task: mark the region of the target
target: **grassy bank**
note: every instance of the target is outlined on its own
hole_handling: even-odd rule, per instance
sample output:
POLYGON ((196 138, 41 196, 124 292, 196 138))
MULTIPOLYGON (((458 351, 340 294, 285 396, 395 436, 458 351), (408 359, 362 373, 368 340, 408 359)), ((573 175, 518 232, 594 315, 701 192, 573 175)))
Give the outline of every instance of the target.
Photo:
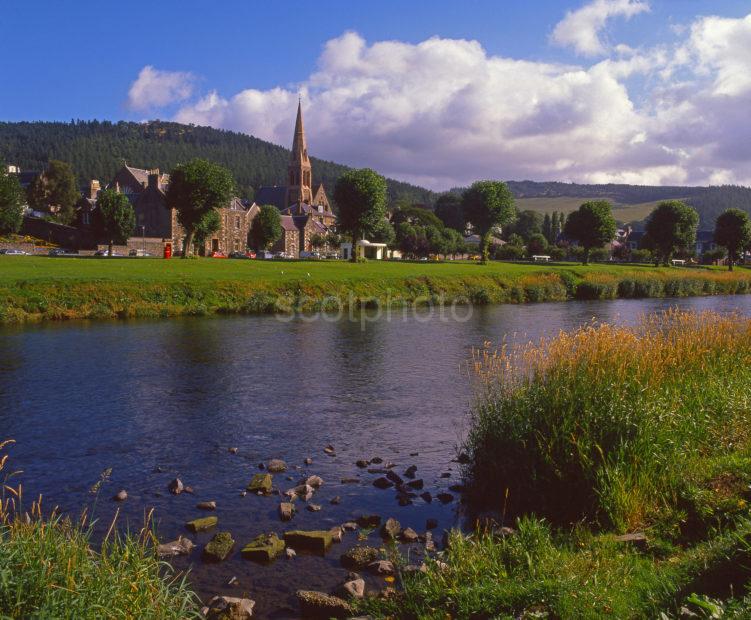
POLYGON ((739 317, 669 313, 650 318, 636 328, 592 326, 520 349, 478 352, 474 367, 485 386, 474 408, 466 449, 470 458, 465 472, 471 506, 493 506, 516 531, 511 533, 482 528, 469 538, 454 532, 441 564, 430 563, 426 574, 404 575, 404 593, 387 602, 367 602, 379 612, 402 617, 476 617, 631 618, 677 617, 681 605, 692 607, 703 618, 702 605, 716 605, 702 596, 723 597, 726 617, 751 617, 751 604, 742 598, 751 574, 751 523, 748 504, 751 490, 751 320, 739 317), (635 543, 619 540, 618 535, 638 533, 635 543))
MULTIPOLYGON (((184 580, 173 573, 170 567, 156 558, 154 542, 151 531, 146 528, 137 536, 118 534, 114 528, 100 545, 94 545, 91 527, 82 522, 75 522, 57 515, 42 517, 40 503, 34 503, 28 513, 16 509, 21 495, 20 487, 5 486, 0 504, 0 618, 67 618, 79 620, 98 620, 102 618, 132 618, 162 620, 199 618, 197 597, 188 589, 184 580)), ((0 459, 0 476, 6 461, 6 456, 0 459)))
POLYGON ((442 301, 474 304, 534 302, 625 297, 655 297, 745 293, 751 291, 751 272, 741 269, 732 274, 712 269, 689 269, 618 265, 545 265, 494 263, 484 266, 466 262, 432 263, 370 262, 362 265, 339 262, 288 262, 270 261, 123 259, 52 259, 44 257, 0 257, 0 322, 17 323, 25 321, 102 318, 286 312, 293 308, 307 312, 378 303, 396 305, 442 301))

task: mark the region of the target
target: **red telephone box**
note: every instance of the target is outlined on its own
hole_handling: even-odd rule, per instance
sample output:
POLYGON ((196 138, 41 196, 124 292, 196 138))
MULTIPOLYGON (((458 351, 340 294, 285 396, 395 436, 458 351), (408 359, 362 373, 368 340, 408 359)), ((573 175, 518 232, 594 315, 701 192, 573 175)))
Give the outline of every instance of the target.
POLYGON ((167 259, 171 258, 172 254, 172 247, 171 243, 166 243, 164 247, 164 251, 163 256, 166 260, 167 259))

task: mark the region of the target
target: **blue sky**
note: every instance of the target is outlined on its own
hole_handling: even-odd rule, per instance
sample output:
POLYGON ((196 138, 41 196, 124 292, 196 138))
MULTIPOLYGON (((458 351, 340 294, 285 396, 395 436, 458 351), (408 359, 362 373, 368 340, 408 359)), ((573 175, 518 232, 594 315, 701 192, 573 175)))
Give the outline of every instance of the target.
MULTIPOLYGON (((676 138, 673 123, 680 110, 665 108, 687 81, 705 90, 705 99, 695 101, 695 110, 719 93, 714 79, 723 71, 738 72, 730 57, 747 57, 751 52, 743 47, 751 4, 746 0, 594 0, 588 2, 411 1, 223 2, 47 2, 13 2, 0 16, 0 53, 4 60, 0 120, 129 119, 174 118, 245 131, 286 145, 291 128, 290 110, 298 92, 302 90, 313 150, 316 154, 356 165, 371 165, 393 175, 438 187, 466 181, 492 172, 570 180, 624 179, 656 182, 745 181, 751 177, 747 154, 733 143, 733 130, 717 146, 717 164, 696 156, 690 166, 681 152, 697 146, 676 138), (601 164, 580 162, 567 150, 539 160, 527 141, 544 137, 604 123, 581 102, 588 89, 573 87, 582 73, 596 96, 607 97, 613 85, 597 83, 600 63, 627 59, 651 66, 608 75, 627 90, 628 101, 613 112, 613 122, 635 122, 632 136, 606 130, 598 147, 646 144, 626 157, 601 164), (740 45, 717 59, 712 44, 695 43, 691 28, 712 15, 727 21, 740 45), (469 133, 487 134, 487 126, 513 128, 512 132, 496 129, 492 145, 475 138, 444 157, 434 158, 436 146, 428 137, 440 132, 446 149, 456 141, 443 131, 448 113, 469 133), (589 22, 577 21, 568 39, 553 34, 566 15, 588 9, 604 16, 594 32, 600 50, 586 52, 577 39, 589 22), (508 91, 524 91, 537 80, 540 84, 515 102, 517 107, 535 109, 529 119, 497 112, 495 101, 510 105, 508 91), (466 77, 435 68, 444 58, 460 72, 477 70, 478 74, 449 97, 435 93, 466 77), (166 89, 161 95, 136 99, 130 90, 140 75, 151 78, 141 85, 149 89, 166 89), (466 65, 461 41, 473 41, 482 54, 466 65), (333 56, 353 53, 357 58, 345 66, 324 51, 334 40, 333 56), (423 96, 415 92, 406 97, 401 87, 419 78, 423 96), (442 42, 440 51, 422 49, 433 36, 442 42), (394 91, 375 102, 376 91, 363 95, 368 88, 394 91), (527 164, 514 166, 509 143, 527 164), (379 45, 390 40, 405 46, 394 51, 379 45), (679 153, 673 162, 660 155, 661 150, 679 153), (341 44, 346 33, 355 33, 362 45, 353 40, 341 44), (683 54, 714 54, 685 62, 683 54), (497 91, 484 91, 487 82, 499 81, 497 91), (635 108, 639 118, 627 119, 628 104, 635 108), (397 120, 387 101, 405 112, 397 120), (409 164, 428 157, 434 166, 409 164), (528 62, 529 75, 516 66, 528 62), (347 140, 336 139, 346 127, 347 140)), ((716 119, 709 118, 700 132, 717 134, 716 119)), ((747 104, 745 87, 730 94, 747 104)), ((726 101, 719 104, 727 119, 726 101)))

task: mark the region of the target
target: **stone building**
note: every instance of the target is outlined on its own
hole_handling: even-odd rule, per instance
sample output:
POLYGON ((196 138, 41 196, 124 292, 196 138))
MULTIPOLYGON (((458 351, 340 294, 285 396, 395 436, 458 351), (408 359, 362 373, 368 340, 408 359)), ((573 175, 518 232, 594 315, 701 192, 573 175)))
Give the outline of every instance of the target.
POLYGON ((316 234, 323 236, 336 229, 336 216, 333 212, 323 184, 313 187, 312 167, 308 154, 301 107, 299 103, 288 168, 288 186, 261 186, 256 193, 256 203, 260 205, 272 204, 280 210, 284 234, 274 247, 274 251, 280 251, 294 257, 298 256, 301 251, 312 251, 311 237, 316 234))

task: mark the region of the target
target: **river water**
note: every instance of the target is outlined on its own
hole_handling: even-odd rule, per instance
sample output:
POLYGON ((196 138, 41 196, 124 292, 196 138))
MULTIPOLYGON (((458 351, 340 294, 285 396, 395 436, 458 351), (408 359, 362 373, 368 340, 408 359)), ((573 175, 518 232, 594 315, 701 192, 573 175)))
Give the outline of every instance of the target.
POLYGON ((217 593, 248 595, 257 601, 256 612, 260 618, 296 618, 295 589, 331 590, 346 576, 338 556, 357 539, 351 532, 324 556, 302 554, 264 566, 240 558, 239 548, 259 533, 289 529, 324 529, 368 512, 394 518, 422 533, 428 518, 438 519, 438 531, 463 524, 460 503, 416 500, 412 505, 398 506, 394 491, 375 489, 372 475, 355 467, 355 460, 379 456, 399 473, 412 464, 433 496, 459 481, 459 466, 452 461, 463 433, 473 388, 466 366, 472 348, 503 339, 527 340, 577 327, 593 319, 632 324, 642 313, 674 307, 751 313, 751 296, 656 300, 635 300, 508 305, 458 309, 455 316, 425 311, 379 316, 373 312, 332 320, 281 320, 272 316, 176 319, 167 321, 101 322, 40 325, 0 329, 0 438, 14 438, 10 469, 21 469, 26 503, 41 493, 46 504, 77 515, 85 505, 104 527, 120 508, 120 523, 139 529, 145 512, 153 508, 160 539, 171 540, 185 532, 184 521, 208 515, 194 507, 198 501, 216 500, 220 530, 230 530, 238 544, 231 558, 220 564, 204 564, 199 549, 212 534, 189 535, 198 545, 192 557, 175 560, 178 569, 190 568, 192 585, 204 597, 217 593), (299 511, 290 523, 281 523, 277 513, 279 497, 240 496, 260 462, 283 458, 291 469, 273 480, 282 491, 293 486, 303 474, 319 474, 326 482, 311 501, 322 506, 320 512, 299 511), (170 496, 166 484, 178 475, 195 493, 170 496), (113 470, 97 499, 88 491, 107 467, 113 470), (127 489, 128 500, 118 504, 109 498, 120 489, 127 489), (336 457, 322 452, 327 444, 335 446, 336 457), (359 478, 360 482, 343 484, 342 478, 359 478), (335 496, 342 497, 339 506, 328 503, 335 496), (225 585, 235 575, 236 585, 225 585))

